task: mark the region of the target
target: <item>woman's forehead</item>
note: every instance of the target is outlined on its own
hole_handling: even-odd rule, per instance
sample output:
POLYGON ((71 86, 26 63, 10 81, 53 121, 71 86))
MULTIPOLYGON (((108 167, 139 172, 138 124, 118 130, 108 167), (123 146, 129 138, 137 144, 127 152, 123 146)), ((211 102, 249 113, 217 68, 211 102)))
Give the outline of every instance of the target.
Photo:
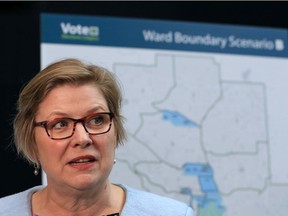
POLYGON ((45 117, 49 113, 69 113, 73 114, 78 113, 96 112, 98 110, 105 111, 109 111, 108 109, 107 102, 103 94, 97 86, 92 84, 78 85, 67 85, 60 85, 52 89, 43 99, 38 108, 38 114, 45 114, 45 117))

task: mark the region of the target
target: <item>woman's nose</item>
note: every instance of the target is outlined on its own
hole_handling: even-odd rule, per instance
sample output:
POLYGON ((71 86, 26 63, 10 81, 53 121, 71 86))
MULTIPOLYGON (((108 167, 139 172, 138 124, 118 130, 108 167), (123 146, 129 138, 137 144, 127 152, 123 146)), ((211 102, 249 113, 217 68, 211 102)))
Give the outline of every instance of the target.
POLYGON ((82 123, 78 122, 75 126, 74 129, 74 133, 72 137, 73 146, 78 146, 85 147, 89 146, 92 142, 92 140, 89 134, 86 129, 82 123))

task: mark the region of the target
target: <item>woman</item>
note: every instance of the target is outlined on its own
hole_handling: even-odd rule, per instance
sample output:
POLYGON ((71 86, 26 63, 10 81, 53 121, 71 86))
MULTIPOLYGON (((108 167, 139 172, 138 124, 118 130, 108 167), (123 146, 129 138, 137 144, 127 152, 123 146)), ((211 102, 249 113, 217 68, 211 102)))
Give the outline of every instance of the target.
POLYGON ((105 215, 138 216, 168 215, 175 216, 192 216, 193 212, 191 208, 180 202, 149 193, 135 190, 127 186, 109 183, 109 175, 115 161, 115 148, 124 142, 126 135, 123 125, 123 119, 120 114, 121 102, 121 93, 116 80, 111 73, 104 69, 93 65, 87 65, 77 59, 67 59, 52 64, 36 75, 23 89, 18 99, 18 112, 14 121, 14 132, 15 142, 18 152, 24 156, 30 163, 34 164, 36 175, 40 165, 47 175, 47 186, 37 186, 20 193, 0 199, 0 215, 43 216, 51 215, 101 216, 105 215))

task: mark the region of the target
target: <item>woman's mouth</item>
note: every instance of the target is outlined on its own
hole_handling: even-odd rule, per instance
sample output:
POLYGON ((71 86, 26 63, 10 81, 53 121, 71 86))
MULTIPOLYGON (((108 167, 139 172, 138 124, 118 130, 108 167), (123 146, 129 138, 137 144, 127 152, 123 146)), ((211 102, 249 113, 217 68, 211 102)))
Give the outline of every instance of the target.
POLYGON ((96 161, 97 161, 95 157, 91 156, 82 156, 75 158, 71 160, 68 164, 74 168, 82 170, 88 169, 94 165, 96 161))
POLYGON ((94 160, 96 159, 84 158, 86 159, 81 159, 74 161, 69 162, 69 164, 75 164, 88 163, 96 161, 94 160))

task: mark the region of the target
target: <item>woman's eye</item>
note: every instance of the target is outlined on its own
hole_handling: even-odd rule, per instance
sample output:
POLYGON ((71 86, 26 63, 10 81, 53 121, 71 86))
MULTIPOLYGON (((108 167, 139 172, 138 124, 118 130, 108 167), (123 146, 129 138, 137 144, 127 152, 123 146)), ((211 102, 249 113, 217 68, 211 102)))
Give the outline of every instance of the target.
POLYGON ((99 125, 103 124, 103 118, 100 116, 96 116, 92 118, 89 122, 94 125, 99 125))
POLYGON ((60 121, 51 122, 51 126, 50 127, 54 129, 62 129, 68 126, 68 124, 67 120, 58 120, 60 121))

